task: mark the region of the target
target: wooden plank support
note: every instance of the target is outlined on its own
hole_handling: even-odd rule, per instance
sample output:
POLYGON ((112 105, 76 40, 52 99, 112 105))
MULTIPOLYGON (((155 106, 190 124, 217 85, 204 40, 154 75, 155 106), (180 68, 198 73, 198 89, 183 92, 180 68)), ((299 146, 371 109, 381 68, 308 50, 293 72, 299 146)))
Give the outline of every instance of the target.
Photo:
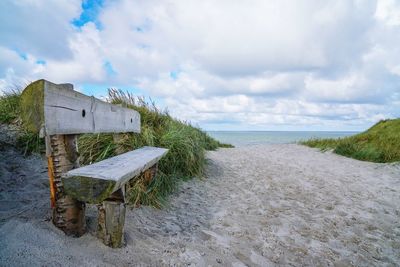
POLYGON ((131 179, 138 176, 146 170, 157 163, 168 151, 168 149, 153 147, 142 147, 142 148, 131 151, 96 163, 69 171, 63 175, 62 180, 65 190, 67 194, 81 201, 95 204, 100 203, 107 198, 114 192, 121 188, 131 179))
POLYGON ((123 145, 126 139, 126 135, 122 134, 113 134, 113 141, 116 147, 115 148, 115 152, 118 156, 119 155, 124 153, 124 147, 123 145))
POLYGON ((142 174, 143 176, 144 182, 147 188, 148 185, 149 186, 156 174, 158 170, 158 163, 157 163, 151 167, 142 174))
MULTIPOLYGON (((123 238, 123 231, 125 219, 126 208, 125 203, 125 187, 122 188, 113 193, 110 198, 106 199, 101 204, 97 205, 98 209, 98 220, 97 235, 102 241, 106 245, 114 248, 123 246, 124 239, 123 238)), ((124 153, 123 145, 124 139, 124 135, 116 133, 117 134, 113 134, 113 140, 116 146, 115 151, 117 155, 124 153)))
POLYGON ((102 240, 105 245, 115 248, 122 247, 124 242, 123 233, 125 218, 126 209, 124 195, 122 189, 120 189, 113 193, 111 197, 102 202, 98 207, 99 214, 98 217, 98 221, 97 236, 102 240))
POLYGON ((61 180, 61 175, 78 166, 78 155, 76 147, 76 135, 54 135, 46 137, 46 148, 49 166, 48 165, 49 170, 50 188, 52 200, 53 215, 52 220, 55 226, 62 230, 65 234, 78 237, 85 233, 85 203, 77 200, 65 194, 61 180))
MULTIPOLYGON (((102 240, 105 245, 115 248, 122 247, 124 243, 123 232, 124 234, 124 227, 126 208, 126 198, 125 200, 126 193, 132 185, 131 184, 134 180, 132 179, 123 187, 115 192, 108 198, 98 205, 98 219, 97 236, 102 240)), ((154 177, 156 173, 158 168, 158 164, 157 163, 151 167, 143 172, 140 177, 145 180, 146 187, 151 181, 154 177)))

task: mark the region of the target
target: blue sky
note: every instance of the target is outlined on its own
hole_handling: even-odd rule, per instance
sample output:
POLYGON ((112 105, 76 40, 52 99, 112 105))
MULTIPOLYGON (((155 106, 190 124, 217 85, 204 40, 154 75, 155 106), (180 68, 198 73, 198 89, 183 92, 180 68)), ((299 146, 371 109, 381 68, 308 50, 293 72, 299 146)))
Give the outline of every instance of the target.
POLYGON ((400 117, 400 0, 309 0, 193 1, 163 1, 109 0, 93 1, 65 0, 52 1, 36 0, 0 1, 0 94, 17 85, 24 85, 37 79, 44 78, 57 83, 69 82, 74 84, 76 89, 100 97, 105 96, 109 87, 119 88, 141 96, 152 97, 161 108, 167 108, 172 115, 208 130, 363 130, 381 119, 400 117))
POLYGON ((79 18, 74 18, 71 23, 75 26, 79 28, 83 26, 88 22, 92 22, 97 26, 95 27, 101 30, 103 26, 102 25, 100 21, 98 20, 98 16, 101 11, 103 7, 104 1, 102 0, 88 0, 86 1, 82 1, 81 6, 82 10, 80 16, 79 14, 79 18))

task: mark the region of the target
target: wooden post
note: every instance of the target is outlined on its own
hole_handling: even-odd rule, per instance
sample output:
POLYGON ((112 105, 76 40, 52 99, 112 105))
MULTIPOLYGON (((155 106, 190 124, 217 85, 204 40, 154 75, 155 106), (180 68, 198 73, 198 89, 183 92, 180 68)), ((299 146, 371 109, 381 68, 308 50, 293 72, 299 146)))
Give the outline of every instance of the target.
POLYGON ((158 162, 148 169, 142 174, 146 187, 151 183, 157 172, 158 168, 158 162))
MULTIPOLYGON (((111 194, 111 197, 103 201, 98 207, 98 226, 97 233, 98 237, 102 240, 104 244, 113 248, 122 247, 123 243, 123 233, 125 218, 126 209, 125 202, 125 192, 124 187, 111 194)), ((123 134, 113 134, 113 140, 116 145, 115 153, 118 155, 124 153, 122 145, 123 141, 123 134)))
POLYGON ((112 194, 110 198, 102 202, 98 207, 99 212, 98 219, 98 228, 97 233, 98 237, 102 240, 105 245, 115 248, 122 247, 124 241, 123 237, 123 233, 125 218, 126 208, 125 206, 124 193, 122 189, 121 189, 112 194))
POLYGON ((59 228, 68 235, 79 237, 85 233, 85 203, 79 201, 65 194, 61 180, 61 175, 74 168, 78 167, 78 157, 76 141, 76 135, 52 135, 50 136, 46 136, 46 153, 48 158, 50 187, 53 212, 53 216, 52 220, 55 226, 59 228))
POLYGON ((123 147, 124 139, 125 139, 123 134, 113 134, 113 140, 116 146, 115 151, 115 152, 117 155, 121 154, 125 152, 123 147))

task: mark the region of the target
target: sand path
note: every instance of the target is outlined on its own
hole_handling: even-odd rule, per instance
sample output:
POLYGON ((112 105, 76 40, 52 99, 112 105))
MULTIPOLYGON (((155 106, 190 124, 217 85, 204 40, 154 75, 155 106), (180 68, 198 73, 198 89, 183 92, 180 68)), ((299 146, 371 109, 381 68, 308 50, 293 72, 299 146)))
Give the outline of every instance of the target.
POLYGON ((79 239, 66 237, 48 221, 48 197, 45 168, 42 159, 36 157, 25 159, 8 149, 8 156, 0 156, 1 185, 0 192, 1 213, 0 244, 0 265, 9 266, 25 265, 78 266, 181 265, 243 266, 302 265, 342 266, 357 265, 394 266, 400 264, 400 165, 365 163, 297 145, 265 145, 221 150, 208 153, 209 162, 205 180, 196 179, 183 184, 171 198, 169 207, 160 210, 144 207, 127 212, 125 231, 126 247, 119 249, 111 249, 105 246, 94 236, 96 212, 93 207, 88 210, 88 233, 79 239), (7 191, 5 185, 11 178, 12 170, 4 172, 10 164, 20 165, 19 179, 13 189, 7 191), (20 198, 34 188, 36 194, 29 194, 30 201, 20 202, 20 198), (9 209, 12 200, 19 202, 9 209))

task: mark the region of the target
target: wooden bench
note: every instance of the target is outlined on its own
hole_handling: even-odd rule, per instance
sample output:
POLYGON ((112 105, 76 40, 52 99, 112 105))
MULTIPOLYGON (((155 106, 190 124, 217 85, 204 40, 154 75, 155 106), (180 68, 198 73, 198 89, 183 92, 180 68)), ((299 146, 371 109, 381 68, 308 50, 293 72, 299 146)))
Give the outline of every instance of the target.
POLYGON ((50 183, 51 204, 53 212, 52 222, 68 235, 79 236, 85 233, 85 203, 97 204, 99 209, 98 224, 98 235, 106 245, 113 247, 120 247, 123 243, 123 231, 125 216, 125 193, 130 181, 142 175, 152 178, 157 170, 157 163, 169 150, 155 147, 144 147, 86 166, 80 167, 78 162, 77 135, 84 133, 113 133, 116 142, 120 136, 116 133, 133 132, 140 133, 140 114, 134 110, 107 103, 93 97, 88 96, 73 90, 72 84, 55 84, 45 80, 38 80, 27 86, 21 95, 21 114, 25 127, 32 132, 40 133, 46 140, 46 154, 48 161, 48 172, 50 183))

